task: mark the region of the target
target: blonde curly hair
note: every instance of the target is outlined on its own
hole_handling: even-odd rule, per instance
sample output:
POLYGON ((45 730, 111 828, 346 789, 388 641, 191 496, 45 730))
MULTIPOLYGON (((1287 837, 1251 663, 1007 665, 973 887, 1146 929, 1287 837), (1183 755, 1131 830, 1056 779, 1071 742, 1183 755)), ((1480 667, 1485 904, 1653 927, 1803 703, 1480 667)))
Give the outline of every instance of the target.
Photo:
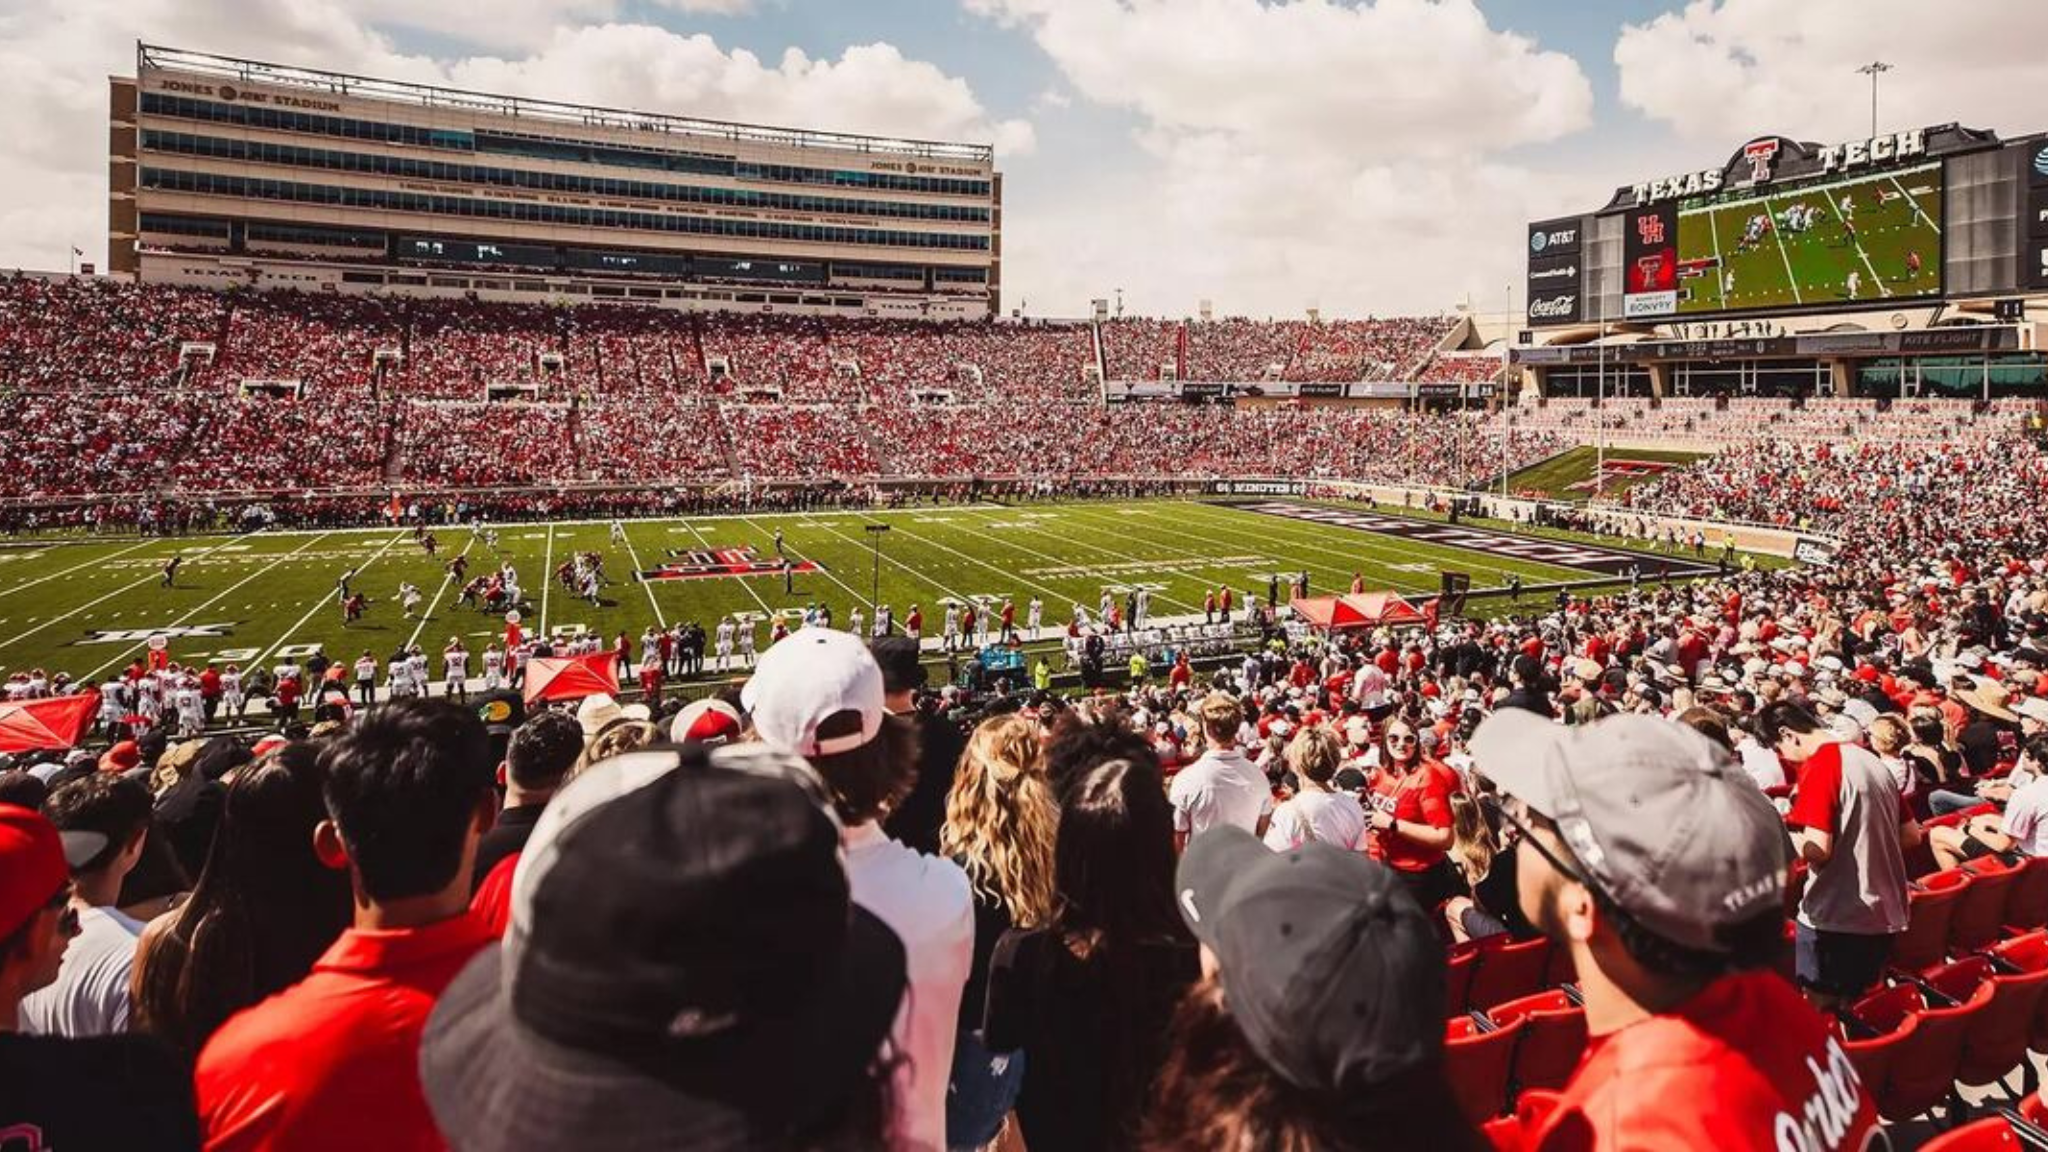
POLYGON ((960 862, 978 894, 1002 903, 1016 927, 1035 927, 1048 921, 1054 904, 1053 856, 1058 810, 1046 772, 1037 724, 1019 714, 991 718, 975 728, 961 757, 947 800, 945 821, 940 831, 941 853, 960 862))

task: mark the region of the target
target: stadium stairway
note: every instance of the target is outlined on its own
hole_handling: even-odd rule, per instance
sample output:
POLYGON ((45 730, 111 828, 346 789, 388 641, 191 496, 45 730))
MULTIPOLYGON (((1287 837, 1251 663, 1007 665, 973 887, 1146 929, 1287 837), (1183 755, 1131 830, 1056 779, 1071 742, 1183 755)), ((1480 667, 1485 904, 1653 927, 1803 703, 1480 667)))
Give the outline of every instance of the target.
POLYGON ((403 462, 399 449, 398 425, 400 408, 394 407, 393 412, 386 418, 381 433, 383 440, 381 475, 387 484, 397 484, 403 478, 403 462))

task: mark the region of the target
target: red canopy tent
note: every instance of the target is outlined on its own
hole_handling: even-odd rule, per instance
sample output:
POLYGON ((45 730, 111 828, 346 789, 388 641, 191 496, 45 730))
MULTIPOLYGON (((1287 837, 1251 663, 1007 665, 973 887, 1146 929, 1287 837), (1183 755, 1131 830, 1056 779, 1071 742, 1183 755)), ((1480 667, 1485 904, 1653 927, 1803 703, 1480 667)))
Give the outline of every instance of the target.
POLYGON ((1425 622, 1425 614, 1394 591, 1352 593, 1342 598, 1354 606, 1358 612, 1374 625, 1407 624, 1420 624, 1425 622))
POLYGON ((100 698, 97 693, 88 692, 68 696, 6 702, 0 702, 0 752, 11 753, 40 750, 60 750, 72 748, 84 737, 99 709, 100 698))
POLYGON ((1426 615, 1393 591, 1384 591, 1294 599, 1290 606, 1314 628, 1325 630, 1351 630, 1389 625, 1422 624, 1426 622, 1426 615))
POLYGON ((1324 630, 1339 630, 1369 627, 1373 624, 1348 597, 1322 596, 1307 598, 1298 597, 1291 601, 1291 609, 1314 628, 1324 630))
POLYGON ((607 651, 582 656, 532 659, 527 663, 523 694, 524 701, 529 704, 538 701, 574 700, 600 694, 617 695, 619 688, 616 672, 616 653, 607 651))

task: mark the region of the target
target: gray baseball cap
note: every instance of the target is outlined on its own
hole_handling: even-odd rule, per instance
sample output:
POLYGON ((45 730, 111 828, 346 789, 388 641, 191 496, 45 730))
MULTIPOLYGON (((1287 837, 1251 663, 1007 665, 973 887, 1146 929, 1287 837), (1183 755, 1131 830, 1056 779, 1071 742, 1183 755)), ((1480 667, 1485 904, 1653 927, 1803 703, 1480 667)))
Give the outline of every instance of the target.
POLYGON ((1469 746, 1478 772, 1552 822, 1594 886, 1646 930, 1676 945, 1716 955, 1731 951, 1726 932, 1781 907, 1790 855, 1789 840, 1777 810, 1726 752, 1689 727, 1651 716, 1620 715, 1569 728, 1530 714, 1507 710, 1497 713, 1478 728, 1469 746))

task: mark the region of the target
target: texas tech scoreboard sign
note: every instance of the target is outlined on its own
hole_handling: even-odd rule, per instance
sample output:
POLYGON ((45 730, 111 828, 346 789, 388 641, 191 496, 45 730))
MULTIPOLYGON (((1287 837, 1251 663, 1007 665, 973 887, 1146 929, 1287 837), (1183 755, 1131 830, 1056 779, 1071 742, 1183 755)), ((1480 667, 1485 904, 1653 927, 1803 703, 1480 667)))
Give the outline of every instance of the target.
MULTIPOLYGON (((1896 306, 1957 291, 2009 290, 2048 282, 2048 156, 2033 139, 2008 145, 1991 132, 1950 124, 1823 144, 1774 135, 1751 139, 1716 167, 1648 179, 1616 189, 1605 206, 1590 214, 1531 223, 1526 238, 1528 320, 1535 327, 1606 321, 1694 320, 1896 306), (2014 275, 1997 274, 2002 283, 1958 285, 1946 280, 1944 251, 1968 244, 1983 205, 1951 229, 1946 210, 1952 168, 1957 160, 1985 161, 2001 181, 2028 180, 2036 195, 2016 197, 2030 213, 2032 229, 2014 275), (2025 160, 2007 168, 1998 150, 2025 151, 2025 160)), ((1962 186, 1981 188, 1984 174, 1974 170, 1962 186)))

